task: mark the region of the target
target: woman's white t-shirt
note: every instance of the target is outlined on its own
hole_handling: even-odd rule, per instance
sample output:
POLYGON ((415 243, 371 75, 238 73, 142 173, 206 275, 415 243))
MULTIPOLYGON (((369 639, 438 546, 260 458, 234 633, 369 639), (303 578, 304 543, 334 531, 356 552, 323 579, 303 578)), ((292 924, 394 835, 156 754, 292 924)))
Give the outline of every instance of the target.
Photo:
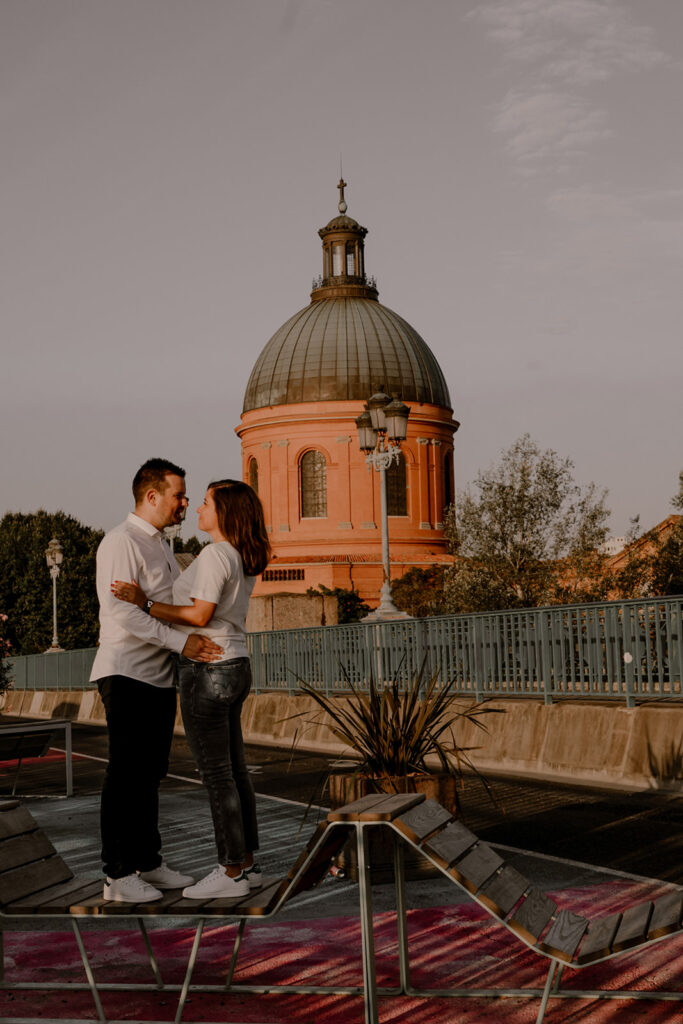
POLYGON ((176 627, 188 634, 199 633, 208 636, 223 648, 224 660, 248 656, 245 626, 249 600, 257 577, 244 575, 242 559, 238 551, 226 540, 207 545, 173 583, 173 604, 178 605, 190 605, 194 599, 215 603, 216 608, 210 622, 203 628, 183 624, 176 627))

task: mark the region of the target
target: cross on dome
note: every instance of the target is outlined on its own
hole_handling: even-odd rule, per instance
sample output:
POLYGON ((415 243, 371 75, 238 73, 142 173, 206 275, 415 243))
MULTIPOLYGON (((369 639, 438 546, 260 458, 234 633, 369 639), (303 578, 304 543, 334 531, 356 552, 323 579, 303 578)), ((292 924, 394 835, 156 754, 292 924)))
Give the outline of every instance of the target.
POLYGON ((338 186, 337 186, 340 192, 340 198, 338 206, 338 209, 341 214, 345 214, 347 210, 347 203, 345 202, 344 191, 345 187, 347 187, 347 183, 343 179, 341 176, 340 179, 338 186))

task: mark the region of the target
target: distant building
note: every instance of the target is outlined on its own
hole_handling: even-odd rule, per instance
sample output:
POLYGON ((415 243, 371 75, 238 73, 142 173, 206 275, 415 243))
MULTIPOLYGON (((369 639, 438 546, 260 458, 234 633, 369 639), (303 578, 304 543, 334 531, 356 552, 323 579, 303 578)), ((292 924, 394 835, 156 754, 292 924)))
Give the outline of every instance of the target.
POLYGON ((459 425, 453 418, 448 386, 435 356, 414 328, 394 312, 379 303, 376 282, 366 275, 363 243, 368 230, 346 215, 345 182, 340 181, 339 214, 318 232, 322 240, 322 274, 313 284, 310 304, 286 321, 268 342, 255 363, 246 390, 240 426, 235 429, 242 442, 243 479, 256 488, 262 500, 275 557, 255 589, 257 595, 282 591, 303 593, 311 586, 355 588, 369 603, 377 603, 382 580, 379 474, 367 468, 358 444, 355 422, 369 396, 380 389, 399 396, 411 409, 401 462, 387 472, 392 580, 411 567, 449 561, 443 533, 444 511, 454 497, 453 436, 459 425))
POLYGON ((607 564, 611 571, 616 572, 625 567, 629 559, 636 556, 642 557, 652 555, 660 544, 664 544, 673 531, 681 521, 683 517, 677 514, 671 514, 627 546, 623 547, 620 551, 610 557, 607 564))
POLYGON ((598 546, 599 553, 608 557, 615 555, 624 549, 626 543, 626 539, 625 535, 620 537, 611 537, 598 546))

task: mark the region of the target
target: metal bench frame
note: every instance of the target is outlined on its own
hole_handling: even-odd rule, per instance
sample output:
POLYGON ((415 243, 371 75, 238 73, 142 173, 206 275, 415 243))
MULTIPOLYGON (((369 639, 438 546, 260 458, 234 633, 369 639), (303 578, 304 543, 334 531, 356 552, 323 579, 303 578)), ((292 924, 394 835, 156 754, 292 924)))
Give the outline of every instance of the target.
POLYGON ((69 719, 48 719, 43 721, 19 722, 4 722, 0 724, 0 760, 18 760, 11 796, 15 795, 23 758, 45 756, 51 745, 55 732, 63 730, 65 739, 65 785, 67 798, 73 795, 73 783, 72 724, 69 719), (5 742, 11 737, 15 737, 15 742, 18 746, 18 752, 11 753, 12 742, 5 742), (26 741, 25 746, 21 741, 26 741))
MULTIPOLYGON (((378 1024, 378 997, 396 995, 461 998, 540 997, 537 1024, 542 1023, 551 998, 683 1000, 683 992, 561 988, 564 968, 579 969, 652 944, 681 931, 683 893, 633 907, 623 913, 592 921, 561 910, 434 801, 417 795, 369 796, 330 813, 284 880, 274 880, 244 900, 214 900, 200 906, 170 893, 156 903, 133 905, 106 903, 92 889, 102 883, 73 880, 67 885, 75 896, 77 884, 84 889, 65 912, 50 911, 38 894, 22 904, 21 900, 4 908, 3 915, 16 918, 28 913, 43 919, 70 918, 88 983, 12 983, 0 978, 3 987, 27 989, 91 989, 99 1024, 116 1024, 105 1017, 99 993, 107 990, 180 992, 174 1024, 180 1024, 189 992, 222 992, 334 994, 363 995, 365 1024, 378 1024), (413 847, 529 948, 550 961, 544 987, 498 988, 417 989, 411 983, 404 862, 404 846, 413 847), (264 920, 276 914, 297 893, 319 883, 350 834, 357 845, 363 979, 363 987, 244 984, 233 980, 247 920, 264 920), (137 920, 156 982, 148 984, 100 983, 95 980, 77 918, 93 915, 137 920), (392 828, 398 938, 399 987, 379 988, 376 981, 369 843, 371 829, 392 828), (164 984, 145 926, 145 918, 158 915, 198 919, 183 983, 164 984), (217 918, 238 920, 239 924, 224 986, 191 983, 206 921, 217 918), (494 894, 511 882, 504 900, 494 894), (624 928, 627 919, 637 927, 624 928)), ((22 1018, 11 1018, 6 1024, 18 1024, 22 1018)))

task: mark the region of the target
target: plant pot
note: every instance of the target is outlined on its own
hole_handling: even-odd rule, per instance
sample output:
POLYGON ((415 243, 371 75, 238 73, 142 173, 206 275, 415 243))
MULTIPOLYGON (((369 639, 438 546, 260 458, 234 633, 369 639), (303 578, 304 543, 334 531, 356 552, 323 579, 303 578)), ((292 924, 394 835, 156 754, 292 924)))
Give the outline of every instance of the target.
MULTIPOLYGON (((332 810, 372 793, 423 793, 427 799, 432 798, 455 814, 457 803, 457 780, 449 774, 413 775, 402 777, 373 777, 344 773, 332 773, 328 779, 330 802, 332 810)), ((392 840, 393 830, 378 827, 370 830, 370 851, 371 879, 373 883, 393 882, 393 855, 392 840)), ((405 847, 405 870, 407 879, 435 877, 440 873, 429 861, 411 848, 405 847)), ((354 839, 345 846, 336 862, 354 882, 358 880, 357 852, 354 839)))

